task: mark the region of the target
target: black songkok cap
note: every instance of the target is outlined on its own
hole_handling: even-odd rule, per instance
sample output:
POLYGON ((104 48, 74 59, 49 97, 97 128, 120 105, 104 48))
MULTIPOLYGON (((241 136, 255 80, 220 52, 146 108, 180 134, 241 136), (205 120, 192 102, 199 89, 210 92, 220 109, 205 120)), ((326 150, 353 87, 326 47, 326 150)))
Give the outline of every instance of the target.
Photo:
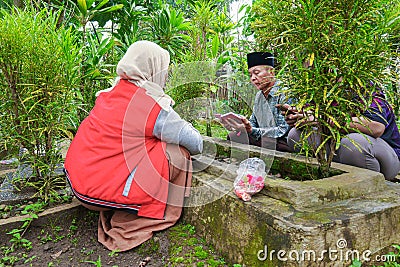
POLYGON ((268 52, 255 52, 247 54, 247 58, 248 68, 249 69, 252 67, 260 65, 266 65, 274 67, 274 58, 272 54, 268 52))

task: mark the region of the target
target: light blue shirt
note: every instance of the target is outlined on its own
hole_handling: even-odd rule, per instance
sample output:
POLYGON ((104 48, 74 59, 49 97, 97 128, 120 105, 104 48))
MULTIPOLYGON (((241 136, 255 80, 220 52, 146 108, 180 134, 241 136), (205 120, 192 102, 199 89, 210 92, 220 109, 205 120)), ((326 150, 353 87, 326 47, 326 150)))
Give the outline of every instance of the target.
POLYGON ((290 128, 288 124, 286 123, 285 118, 281 113, 280 110, 275 107, 276 104, 282 104, 286 103, 291 104, 292 102, 291 100, 287 100, 283 93, 276 93, 280 89, 279 82, 276 82, 269 93, 267 99, 261 91, 257 92, 254 103, 253 112, 249 120, 252 127, 252 131, 250 134, 257 140, 264 136, 272 138, 277 138, 286 136, 290 128))

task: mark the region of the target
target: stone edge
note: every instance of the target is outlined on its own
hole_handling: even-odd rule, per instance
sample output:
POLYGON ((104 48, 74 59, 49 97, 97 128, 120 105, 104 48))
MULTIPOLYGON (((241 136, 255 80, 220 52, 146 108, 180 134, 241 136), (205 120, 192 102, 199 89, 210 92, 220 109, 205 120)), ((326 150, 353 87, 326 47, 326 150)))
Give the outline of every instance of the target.
MULTIPOLYGON (((82 207, 79 201, 75 198, 73 198, 71 203, 65 204, 60 205, 52 208, 47 209, 41 213, 38 214, 39 219, 44 219, 59 214, 66 212, 70 212, 82 207)), ((7 228, 7 226, 12 226, 16 224, 29 217, 28 215, 20 215, 22 216, 17 216, 5 219, 0 219, 0 228, 3 229, 7 228)))

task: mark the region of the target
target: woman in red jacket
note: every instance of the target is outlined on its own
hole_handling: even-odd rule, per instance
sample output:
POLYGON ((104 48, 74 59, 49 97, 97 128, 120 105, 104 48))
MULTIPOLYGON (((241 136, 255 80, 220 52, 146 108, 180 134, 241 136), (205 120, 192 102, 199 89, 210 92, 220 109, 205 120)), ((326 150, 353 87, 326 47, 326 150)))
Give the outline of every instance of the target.
POLYGON ((117 66, 118 79, 114 87, 99 92, 95 105, 88 116, 81 124, 69 148, 65 162, 65 172, 76 197, 89 209, 100 211, 98 238, 108 249, 122 251, 130 249, 151 238, 153 231, 162 230, 176 223, 180 216, 186 188, 191 184, 191 154, 202 153, 202 138, 198 131, 189 123, 182 119, 172 108, 173 100, 162 91, 165 84, 169 62, 169 53, 156 44, 148 41, 138 41, 131 45, 117 66))

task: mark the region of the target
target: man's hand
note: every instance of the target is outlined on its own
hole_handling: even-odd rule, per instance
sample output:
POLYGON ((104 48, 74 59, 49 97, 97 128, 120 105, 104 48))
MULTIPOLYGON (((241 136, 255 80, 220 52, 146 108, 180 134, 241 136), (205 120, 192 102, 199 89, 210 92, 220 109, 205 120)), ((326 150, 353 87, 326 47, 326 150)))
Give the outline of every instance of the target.
POLYGON ((293 107, 288 104, 277 104, 276 107, 277 108, 281 111, 281 113, 285 118, 286 123, 291 127, 294 127, 297 121, 302 118, 304 117, 302 113, 298 112, 298 110, 294 107, 293 107))
POLYGON ((245 129, 247 133, 251 133, 252 131, 252 127, 248 119, 247 121, 247 118, 242 118, 242 121, 245 127, 245 129))
POLYGON ((297 112, 297 113, 287 115, 285 118, 286 123, 291 127, 295 127, 297 122, 304 117, 302 113, 297 112))
POLYGON ((241 122, 239 122, 236 120, 229 118, 225 119, 227 120, 222 120, 221 122, 226 129, 233 131, 241 132, 245 132, 250 133, 252 130, 251 124, 250 123, 245 117, 241 118, 241 122))
POLYGON ((285 116, 285 117, 290 114, 293 114, 298 113, 298 112, 296 108, 291 106, 288 104, 276 104, 275 107, 278 108, 281 112, 281 114, 285 116))

